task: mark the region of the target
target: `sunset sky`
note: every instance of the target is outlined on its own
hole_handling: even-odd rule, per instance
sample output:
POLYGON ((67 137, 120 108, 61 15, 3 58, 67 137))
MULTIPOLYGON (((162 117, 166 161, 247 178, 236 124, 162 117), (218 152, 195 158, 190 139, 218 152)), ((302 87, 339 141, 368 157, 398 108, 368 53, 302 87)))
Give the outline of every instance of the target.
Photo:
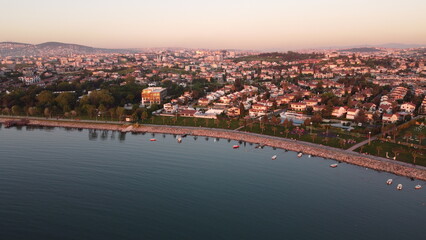
POLYGON ((281 0, 217 0, 213 1, 193 0, 77 0, 70 1, 54 0, 1 0, 0 17, 0 41, 13 41, 31 43, 40 43, 48 41, 57 41, 109 48, 179 47, 202 48, 229 48, 265 50, 270 49, 293 49, 391 43, 426 44, 426 0, 281 0))

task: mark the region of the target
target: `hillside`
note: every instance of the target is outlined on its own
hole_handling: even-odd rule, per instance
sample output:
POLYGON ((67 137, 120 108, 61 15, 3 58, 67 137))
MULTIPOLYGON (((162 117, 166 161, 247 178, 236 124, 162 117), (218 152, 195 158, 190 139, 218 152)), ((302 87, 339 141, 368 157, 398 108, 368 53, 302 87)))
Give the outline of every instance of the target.
POLYGON ((340 52, 357 52, 361 53, 366 52, 381 52, 382 50, 375 48, 365 47, 361 47, 363 48, 354 48, 338 50, 340 52))
POLYGON ((57 42, 48 42, 35 45, 31 44, 12 42, 0 42, 0 56, 10 56, 14 57, 31 56, 66 56, 74 54, 94 54, 117 53, 131 53, 135 51, 126 49, 112 49, 96 48, 82 45, 72 44, 57 42))

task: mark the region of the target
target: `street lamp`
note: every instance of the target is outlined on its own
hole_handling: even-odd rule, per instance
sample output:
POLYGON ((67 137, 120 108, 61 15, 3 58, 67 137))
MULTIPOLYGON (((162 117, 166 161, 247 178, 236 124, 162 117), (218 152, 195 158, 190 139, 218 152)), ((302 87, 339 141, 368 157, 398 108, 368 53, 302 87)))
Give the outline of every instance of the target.
POLYGON ((369 131, 369 133, 367 134, 369 134, 368 138, 369 138, 368 144, 370 145, 371 141, 371 131, 369 131))
POLYGON ((310 125, 311 125, 310 129, 311 133, 310 133, 312 136, 312 124, 313 124, 311 120, 310 125))

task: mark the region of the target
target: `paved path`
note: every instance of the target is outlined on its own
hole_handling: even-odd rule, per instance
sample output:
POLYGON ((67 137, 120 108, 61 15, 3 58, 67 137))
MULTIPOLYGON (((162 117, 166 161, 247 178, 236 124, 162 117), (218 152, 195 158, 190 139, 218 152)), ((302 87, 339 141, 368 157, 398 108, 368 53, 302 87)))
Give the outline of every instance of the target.
POLYGON ((378 135, 372 137, 371 138, 358 143, 347 149, 347 151, 353 151, 364 145, 369 143, 369 141, 373 141, 377 139, 378 137, 378 135))

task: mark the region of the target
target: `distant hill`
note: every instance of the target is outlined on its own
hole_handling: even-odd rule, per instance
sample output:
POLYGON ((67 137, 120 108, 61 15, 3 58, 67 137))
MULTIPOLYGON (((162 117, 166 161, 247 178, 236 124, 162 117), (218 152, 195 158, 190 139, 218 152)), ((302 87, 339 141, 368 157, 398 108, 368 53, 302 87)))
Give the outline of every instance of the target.
POLYGON ((354 48, 338 50, 340 52, 357 52, 361 53, 366 52, 381 52, 382 50, 375 48, 365 47, 361 47, 363 48, 354 48))
POLYGON ((57 42, 48 42, 35 45, 31 44, 12 42, 0 42, 0 56, 11 56, 15 57, 30 56, 66 56, 75 54, 77 55, 94 54, 117 53, 122 53, 122 54, 135 52, 135 50, 125 49, 114 49, 96 48, 82 45, 57 42))
POLYGON ((386 43, 388 44, 383 44, 378 46, 378 47, 387 48, 403 49, 410 48, 417 48, 426 47, 426 45, 424 44, 409 44, 393 43, 386 43))

